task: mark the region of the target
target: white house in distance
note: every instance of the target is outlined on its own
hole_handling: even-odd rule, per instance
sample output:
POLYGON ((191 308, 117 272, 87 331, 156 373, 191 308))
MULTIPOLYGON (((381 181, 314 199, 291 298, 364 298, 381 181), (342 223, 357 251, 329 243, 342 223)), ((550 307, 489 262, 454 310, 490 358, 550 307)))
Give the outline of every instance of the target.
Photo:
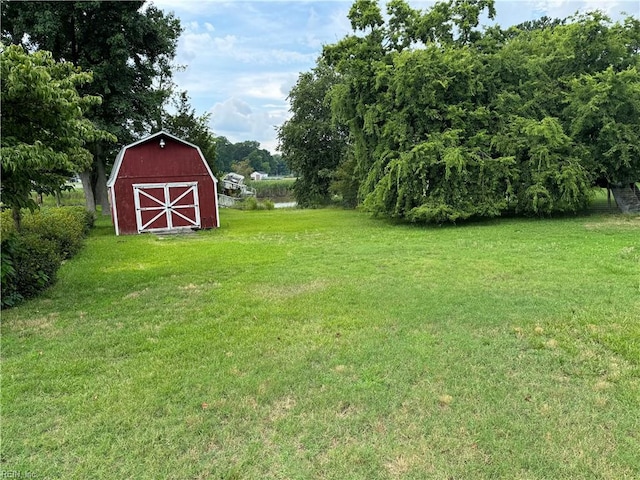
POLYGON ((249 175, 253 181, 258 181, 263 180, 268 178, 268 174, 264 172, 261 172, 255 171, 249 175))

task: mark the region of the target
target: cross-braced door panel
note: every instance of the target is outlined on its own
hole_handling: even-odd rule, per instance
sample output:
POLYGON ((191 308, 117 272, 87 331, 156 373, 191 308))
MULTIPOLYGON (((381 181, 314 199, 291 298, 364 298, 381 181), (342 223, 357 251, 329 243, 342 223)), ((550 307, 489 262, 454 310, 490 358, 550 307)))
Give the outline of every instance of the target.
POLYGON ((176 187, 169 190, 170 201, 172 206, 171 215, 171 222, 174 227, 183 227, 200 226, 199 211, 197 197, 197 185, 187 187, 176 187))
POLYGON ((168 230, 180 228, 200 228, 200 216, 197 183, 190 182, 188 183, 141 184, 133 185, 136 210, 137 230, 141 232, 159 230, 168 230))

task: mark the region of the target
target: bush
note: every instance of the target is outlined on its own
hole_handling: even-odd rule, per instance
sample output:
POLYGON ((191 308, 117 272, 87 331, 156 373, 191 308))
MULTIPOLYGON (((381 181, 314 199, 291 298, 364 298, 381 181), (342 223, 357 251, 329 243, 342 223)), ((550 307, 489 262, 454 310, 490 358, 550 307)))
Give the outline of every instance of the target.
POLYGON ((15 233, 5 234, 3 231, 0 249, 0 274, 2 294, 1 299, 1 304, 2 308, 12 306, 21 300, 22 296, 17 292, 16 281, 16 271, 14 265, 14 260, 16 248, 15 233))
POLYGON ((244 210, 272 210, 275 208, 275 204, 270 200, 265 200, 264 202, 260 202, 254 197, 248 197, 240 203, 240 208, 244 210))
POLYGON ((21 300, 33 297, 39 293, 54 282, 62 259, 58 251, 56 242, 40 236, 34 233, 23 233, 18 235, 14 233, 2 241, 2 308, 13 306, 21 300))
POLYGON ((82 207, 64 207, 62 208, 54 208, 37 211, 30 215, 25 216, 22 223, 22 229, 24 233, 34 233, 57 244, 57 250, 63 259, 71 258, 80 250, 84 238, 93 224, 93 215, 88 212, 82 207))
POLYGON ((1 247, 1 262, 0 266, 2 293, 1 304, 2 308, 11 307, 23 299, 32 298, 54 282, 62 260, 69 258, 76 254, 82 246, 83 240, 93 225, 95 219, 93 215, 82 207, 64 207, 47 209, 25 214, 22 220, 22 228, 20 232, 16 231, 10 211, 3 211, 0 218, 2 238, 1 247))
POLYGON ((243 209, 248 210, 257 210, 258 208, 258 203, 256 198, 254 197, 248 197, 243 201, 242 206, 243 204, 243 209))
POLYGON ((2 210, 0 214, 0 239, 6 239, 10 234, 15 233, 15 227, 14 222, 12 217, 12 213, 10 209, 2 210))

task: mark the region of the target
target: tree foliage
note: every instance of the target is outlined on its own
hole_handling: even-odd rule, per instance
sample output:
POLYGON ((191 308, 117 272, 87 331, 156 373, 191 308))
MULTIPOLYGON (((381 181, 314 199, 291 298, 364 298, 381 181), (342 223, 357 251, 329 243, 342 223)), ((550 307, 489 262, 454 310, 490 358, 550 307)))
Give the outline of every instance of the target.
POLYGON ((91 164, 91 155, 86 145, 98 141, 115 141, 113 135, 96 128, 84 115, 87 110, 100 104, 100 97, 79 94, 77 88, 91 81, 91 74, 82 72, 70 62, 56 62, 49 52, 40 51, 29 54, 21 46, 12 45, 2 48, 0 55, 1 79, 2 128, 1 149, 2 181, 1 198, 3 205, 14 209, 13 217, 19 229, 20 209, 27 208, 34 210, 37 206, 31 196, 31 191, 36 190, 46 193, 58 193, 72 173, 83 169, 91 164))
POLYGON ((272 175, 276 175, 280 176, 289 174, 288 167, 280 155, 273 155, 267 150, 260 147, 260 143, 256 141, 246 141, 233 143, 223 136, 220 136, 215 138, 216 146, 216 156, 217 167, 220 172, 235 172, 247 176, 256 171, 261 171, 272 175))
POLYGON ((640 177, 640 74, 637 67, 633 66, 617 72, 611 67, 595 74, 585 74, 571 81, 565 114, 570 119, 568 128, 575 140, 585 147, 586 158, 592 161, 585 162, 600 183, 623 184, 637 181, 640 177))
MULTIPOLYGON (((120 144, 129 143, 154 129, 160 119, 163 104, 170 93, 167 80, 171 78, 172 64, 181 28, 179 21, 171 14, 166 15, 153 5, 145 5, 145 1, 25 2, 2 2, 2 33, 4 41, 15 44, 23 44, 26 48, 50 51, 56 60, 64 60, 93 73, 93 82, 82 87, 80 93, 101 96, 102 102, 93 106, 85 115, 100 128, 106 130, 117 137, 120 144)), ((94 205, 93 190, 103 205, 103 213, 109 212, 106 196, 106 175, 118 149, 97 139, 89 147, 94 161, 84 173, 83 180, 89 208, 94 205)))
POLYGON ((182 91, 172 99, 174 113, 165 112, 162 118, 160 128, 199 147, 207 162, 215 175, 219 176, 216 166, 216 139, 209 126, 210 114, 197 115, 194 108, 192 108, 187 92, 182 91))
POLYGON ((639 139, 639 82, 640 22, 632 17, 616 24, 598 11, 557 21, 546 18, 504 30, 497 26, 479 30, 481 15, 495 16, 494 0, 451 0, 439 2, 424 11, 411 8, 404 0, 390 0, 385 18, 374 0, 357 0, 348 14, 355 33, 324 49, 321 61, 335 73, 337 81, 330 88, 331 114, 317 107, 317 115, 296 116, 299 84, 291 91, 293 116, 286 128, 308 130, 307 137, 321 131, 323 124, 339 122, 348 127, 349 148, 327 167, 311 158, 333 153, 318 143, 315 153, 302 150, 308 163, 300 162, 301 177, 309 179, 308 191, 325 187, 319 175, 351 177, 350 187, 358 203, 375 213, 414 221, 445 222, 474 217, 492 217, 510 211, 533 216, 576 211, 587 205, 593 183, 622 183, 640 180, 639 139))
POLYGON ((339 177, 336 172, 345 152, 347 144, 347 133, 345 127, 333 121, 331 111, 331 99, 329 95, 332 87, 338 83, 338 76, 335 71, 321 62, 312 72, 302 73, 289 95, 293 117, 280 128, 278 136, 280 149, 289 167, 298 176, 294 186, 294 195, 299 205, 306 206, 327 203, 330 199, 332 186, 339 177))

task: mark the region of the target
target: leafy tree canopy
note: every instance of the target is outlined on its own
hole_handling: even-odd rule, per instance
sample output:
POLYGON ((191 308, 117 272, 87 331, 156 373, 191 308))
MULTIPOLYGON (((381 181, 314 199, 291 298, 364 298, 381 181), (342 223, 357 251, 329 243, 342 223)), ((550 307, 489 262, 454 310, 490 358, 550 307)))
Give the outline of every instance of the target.
MULTIPOLYGON (((50 51, 56 60, 69 62, 93 73, 94 82, 80 87, 81 93, 100 96, 103 100, 86 112, 87 117, 98 126, 116 136, 120 145, 128 143, 153 130, 158 124, 163 104, 170 94, 171 63, 175 55, 178 38, 181 32, 180 22, 171 14, 166 15, 152 4, 146 5, 144 1, 96 1, 62 2, 56 1, 34 2, 3 1, 1 14, 2 35, 5 42, 22 45, 31 50, 38 49, 50 51)), ((103 205, 103 214, 109 211, 106 195, 106 177, 118 147, 97 140, 89 146, 94 161, 82 175, 88 206, 93 207, 94 200, 93 189, 103 205)))
POLYGON ((30 195, 33 189, 46 193, 58 192, 72 173, 86 168, 91 162, 91 155, 86 147, 88 143, 98 141, 116 141, 115 137, 107 132, 96 128, 83 114, 89 109, 100 104, 100 97, 79 94, 77 88, 91 81, 91 74, 82 72, 70 62, 56 62, 48 51, 28 53, 21 46, 0 47, 2 126, 1 150, 2 182, 1 196, 2 204, 13 209, 14 218, 19 228, 20 208, 35 209, 36 205, 30 195))
POLYGON ((216 161, 218 171, 227 173, 232 171, 247 176, 254 171, 261 171, 273 175, 285 175, 289 174, 289 169, 281 155, 272 155, 268 150, 260 148, 260 143, 257 141, 246 141, 235 143, 231 143, 225 136, 220 136, 215 138, 216 146, 216 161))
POLYGON ((438 2, 424 11, 411 8, 404 0, 390 0, 384 21, 376 1, 357 0, 348 14, 355 32, 325 49, 318 65, 325 64, 335 75, 336 82, 322 92, 330 98, 331 114, 320 108, 304 116, 302 86, 311 85, 317 70, 302 75, 290 95, 293 117, 280 132, 286 139, 321 136, 326 124, 342 124, 348 128, 348 148, 328 166, 312 159, 333 154, 333 150, 318 143, 296 141, 296 159, 301 177, 310 182, 306 191, 326 191, 326 178, 339 175, 351 181, 340 183, 359 203, 374 213, 415 221, 444 222, 474 217, 493 217, 508 211, 537 215, 576 211, 587 205, 593 183, 621 183, 640 180, 639 85, 640 21, 631 17, 615 24, 598 11, 561 20, 541 19, 504 30, 496 27, 479 30, 479 19, 484 13, 491 18, 496 14, 493 0, 451 0, 438 2))
POLYGON ((330 92, 332 87, 338 84, 338 74, 324 63, 320 63, 313 71, 301 75, 289 95, 293 117, 282 126, 279 131, 280 149, 291 170, 297 173, 297 180, 294 186, 294 193, 299 204, 303 206, 326 203, 330 200, 332 185, 340 176, 335 172, 345 153, 347 145, 347 133, 344 126, 340 127, 332 120, 330 92))

